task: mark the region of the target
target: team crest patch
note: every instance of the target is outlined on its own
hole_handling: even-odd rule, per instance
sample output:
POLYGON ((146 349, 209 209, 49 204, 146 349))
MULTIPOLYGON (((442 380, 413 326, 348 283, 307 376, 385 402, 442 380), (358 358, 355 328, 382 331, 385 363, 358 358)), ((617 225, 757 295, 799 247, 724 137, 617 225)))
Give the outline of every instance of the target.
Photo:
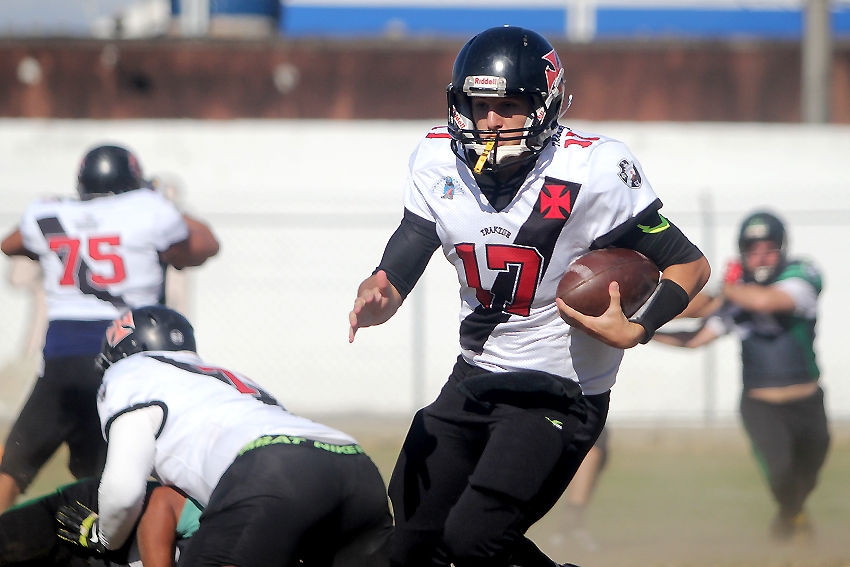
POLYGON ((618 175, 625 185, 630 188, 638 188, 642 185, 642 180, 639 172, 632 161, 624 159, 619 162, 619 171, 618 175))
POLYGON ((135 325, 131 311, 128 311, 127 313, 118 319, 114 320, 112 324, 106 331, 106 340, 110 347, 114 347, 125 338, 131 334, 135 329, 135 325))
POLYGON ((454 198, 455 195, 463 194, 464 190, 459 180, 450 176, 439 179, 432 187, 432 191, 440 195, 441 198, 450 200, 454 198))

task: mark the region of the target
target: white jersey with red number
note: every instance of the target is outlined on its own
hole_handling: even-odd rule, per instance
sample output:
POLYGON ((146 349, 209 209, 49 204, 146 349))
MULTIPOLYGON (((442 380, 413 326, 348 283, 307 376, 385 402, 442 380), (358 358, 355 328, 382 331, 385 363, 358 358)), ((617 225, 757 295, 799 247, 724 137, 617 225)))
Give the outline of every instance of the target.
POLYGON ((206 364, 194 352, 143 352, 118 361, 107 369, 98 397, 98 409, 105 439, 113 419, 126 412, 156 404, 163 409, 164 421, 156 440, 154 471, 156 478, 164 484, 177 486, 204 506, 221 476, 246 444, 264 435, 285 435, 340 445, 357 443, 354 439, 339 431, 290 413, 258 385, 241 374, 206 364))
POLYGON ((435 224, 446 258, 456 267, 461 288, 460 337, 462 355, 469 363, 493 371, 540 370, 578 381, 587 395, 606 392, 614 383, 623 352, 574 330, 560 318, 554 301, 558 282, 574 259, 590 250, 591 244, 648 208, 661 206, 638 161, 624 144, 610 138, 561 129, 541 155, 512 202, 498 213, 482 194, 468 168, 453 154, 447 129, 441 126, 430 131, 410 158, 410 171, 405 194, 405 209, 435 224))
POLYGON ((36 201, 28 207, 19 226, 24 246, 38 255, 43 269, 49 320, 108 320, 116 318, 125 309, 158 303, 162 291, 163 272, 158 253, 189 237, 188 228, 181 213, 159 193, 148 189, 139 189, 120 194, 100 197, 85 201, 64 198, 36 201))

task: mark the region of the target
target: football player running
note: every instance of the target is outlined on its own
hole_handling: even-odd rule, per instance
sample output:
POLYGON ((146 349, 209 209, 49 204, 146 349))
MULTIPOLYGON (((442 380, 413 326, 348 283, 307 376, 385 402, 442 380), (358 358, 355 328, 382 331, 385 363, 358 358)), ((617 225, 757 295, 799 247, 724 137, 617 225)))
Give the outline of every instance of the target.
POLYGON ((488 29, 473 38, 459 51, 448 90, 448 126, 430 130, 411 157, 402 222, 389 241, 377 270, 360 285, 349 319, 351 342, 360 328, 384 323, 396 313, 438 247, 457 269, 461 295, 460 356, 438 399, 415 415, 391 479, 389 490, 396 522, 392 560, 394 565, 519 566, 552 567, 553 563, 523 534, 556 503, 605 424, 609 397, 624 350, 648 341, 657 327, 679 314, 706 282, 710 269, 702 253, 670 222, 658 213, 661 205, 639 163, 624 144, 604 136, 577 132, 557 124, 568 105, 563 66, 549 42, 533 31, 509 26, 488 29), (556 287, 571 261, 588 251, 611 246, 630 248, 647 255, 663 272, 659 287, 635 319, 627 320, 620 307, 618 285, 610 284, 610 307, 601 317, 587 317, 556 300, 556 287))
POLYGON ((776 215, 760 210, 748 216, 741 225, 738 242, 740 257, 727 267, 721 292, 714 297, 701 292, 682 316, 704 317, 702 326, 693 332, 659 333, 653 338, 663 343, 690 348, 703 346, 726 334, 734 332, 741 341, 743 389, 740 404, 741 418, 779 508, 770 528, 773 536, 780 541, 812 539, 812 526, 803 505, 817 484, 819 473, 826 459, 830 440, 824 404, 824 393, 818 382, 820 375, 814 348, 818 298, 822 290, 822 277, 811 261, 788 259, 786 227, 776 215))
POLYGON ((107 459, 99 489, 98 515, 81 513, 79 540, 86 547, 96 546, 111 550, 123 545, 138 518, 144 502, 146 480, 149 475, 195 499, 204 509, 198 528, 180 558, 180 567, 259 567, 303 565, 358 567, 387 565, 392 522, 381 474, 353 438, 337 430, 290 413, 258 385, 238 373, 210 365, 197 356, 194 331, 184 316, 164 306, 147 306, 127 312, 107 330, 99 362, 106 369, 97 403, 104 436, 108 439, 107 459))
POLYGON ((36 199, 26 210, 18 228, 4 239, 0 248, 8 256, 27 256, 40 262, 46 291, 49 323, 43 353, 45 367, 10 433, 0 465, 0 512, 8 508, 31 482, 38 471, 64 441, 70 449, 69 469, 76 478, 99 475, 104 464, 106 446, 100 435, 95 400, 101 378, 92 365, 92 359, 99 351, 104 331, 111 321, 128 308, 158 303, 162 295, 164 267, 169 264, 179 268, 199 265, 218 252, 219 244, 206 224, 180 213, 177 208, 148 186, 136 157, 124 147, 102 146, 93 149, 82 159, 77 188, 80 198, 36 199))

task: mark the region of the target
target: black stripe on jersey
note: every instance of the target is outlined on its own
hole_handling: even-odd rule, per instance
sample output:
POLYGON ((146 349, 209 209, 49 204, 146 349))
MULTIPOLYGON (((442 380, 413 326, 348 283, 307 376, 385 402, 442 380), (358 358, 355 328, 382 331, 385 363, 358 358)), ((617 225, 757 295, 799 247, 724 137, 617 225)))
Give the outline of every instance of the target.
POLYGON ((545 273, 551 260, 559 235, 570 216, 581 188, 581 184, 546 177, 532 212, 526 221, 520 228, 514 241, 515 245, 529 246, 537 249, 543 257, 541 276, 545 273))
POLYGON ((101 300, 109 302, 118 309, 123 309, 127 307, 126 302, 119 296, 115 296, 104 290, 95 288, 89 283, 90 269, 81 258, 79 269, 77 273, 79 290, 86 294, 92 295, 101 300))
MULTIPOLYGON (((581 184, 546 177, 537 200, 530 215, 520 228, 513 242, 517 246, 524 246, 536 249, 542 257, 542 264, 536 285, 545 273, 551 260, 557 240, 572 211, 581 187, 581 184)), ((460 327, 460 341, 462 348, 477 353, 483 352, 483 345, 498 325, 508 321, 511 315, 503 311, 513 298, 519 276, 517 267, 511 266, 508 270, 498 274, 490 291, 493 295, 492 305, 478 307, 463 320, 460 327)))
POLYGON ((605 248, 610 246, 616 241, 638 225, 645 217, 657 211, 662 207, 662 203, 660 199, 656 198, 652 203, 639 213, 613 229, 606 234, 599 237, 592 242, 590 246, 590 250, 595 250, 605 248))
POLYGON ((127 413, 147 407, 156 406, 160 407, 163 411, 163 416, 162 421, 154 437, 158 439, 164 428, 167 420, 168 412, 168 407, 164 402, 156 400, 154 401, 142 403, 138 403, 123 409, 110 417, 105 426, 105 430, 108 442, 109 433, 112 423, 119 417, 127 413))
POLYGON ((167 305, 166 288, 167 287, 166 282, 168 264, 161 261, 159 263, 162 273, 162 282, 160 291, 157 303, 164 306, 167 305))
MULTIPOLYGON (((98 299, 108 302, 119 309, 123 309, 127 307, 126 302, 119 296, 115 296, 105 290, 96 288, 89 283, 90 269, 81 257, 80 262, 76 275, 78 288, 84 294, 92 295, 98 299)), ((47 238, 52 235, 68 236, 57 217, 45 217, 36 221, 43 235, 47 238)), ((68 259, 62 255, 57 253, 64 265, 68 259)))
MULTIPOLYGON (((237 386, 225 375, 223 369, 211 366, 202 368, 196 365, 182 362, 163 356, 146 354, 148 358, 173 366, 185 371, 195 374, 213 378, 232 388, 237 386)), ((285 408, 276 398, 254 383, 245 384, 257 393, 252 393, 252 397, 268 405, 285 408)))
POLYGON ((497 326, 508 321, 511 315, 499 309, 494 309, 480 305, 462 321, 460 327, 460 344, 462 348, 480 354, 483 350, 483 346, 495 328, 497 326))
POLYGON ((47 217, 36 220, 42 234, 46 236, 55 234, 66 235, 64 229, 59 221, 57 217, 47 217))

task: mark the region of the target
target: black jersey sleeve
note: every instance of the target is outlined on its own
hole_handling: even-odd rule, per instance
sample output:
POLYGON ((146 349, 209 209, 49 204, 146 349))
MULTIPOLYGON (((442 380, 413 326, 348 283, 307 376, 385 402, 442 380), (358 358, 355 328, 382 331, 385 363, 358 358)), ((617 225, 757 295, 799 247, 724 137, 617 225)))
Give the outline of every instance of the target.
POLYGON ((405 299, 424 272, 433 253, 441 244, 436 229, 436 223, 428 221, 405 209, 403 218, 399 226, 389 240, 379 265, 375 271, 382 270, 386 272, 389 281, 405 299))
POLYGON ((657 201, 645 210, 617 228, 593 242, 591 249, 597 249, 611 246, 636 250, 654 262, 661 272, 671 265, 693 262, 703 256, 702 252, 683 234, 681 230, 658 212, 661 202, 657 201))

